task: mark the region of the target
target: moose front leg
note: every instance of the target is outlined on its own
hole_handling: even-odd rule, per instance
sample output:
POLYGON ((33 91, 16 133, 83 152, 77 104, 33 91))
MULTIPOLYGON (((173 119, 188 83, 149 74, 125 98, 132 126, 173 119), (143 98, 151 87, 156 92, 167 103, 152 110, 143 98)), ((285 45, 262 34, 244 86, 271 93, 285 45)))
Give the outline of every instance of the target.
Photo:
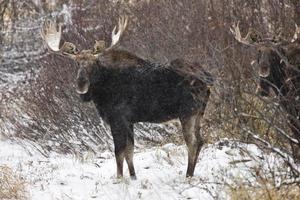
POLYGON ((122 178, 123 176, 123 164, 125 156, 125 152, 127 136, 126 133, 123 132, 114 127, 111 127, 112 134, 114 143, 115 152, 115 156, 117 167, 117 178, 122 178))
POLYGON ((117 178, 122 178, 123 176, 123 167, 124 159, 126 159, 130 175, 132 179, 136 179, 135 168, 134 170, 133 160, 134 146, 133 125, 126 120, 115 120, 111 125, 111 129, 114 142, 115 152, 116 161, 117 167, 117 178))

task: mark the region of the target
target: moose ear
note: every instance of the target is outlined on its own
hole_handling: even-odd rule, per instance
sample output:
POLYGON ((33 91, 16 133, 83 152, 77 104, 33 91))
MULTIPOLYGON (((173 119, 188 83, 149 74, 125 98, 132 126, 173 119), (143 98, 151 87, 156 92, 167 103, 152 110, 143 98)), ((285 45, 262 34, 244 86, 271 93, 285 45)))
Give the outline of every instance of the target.
POLYGON ((104 40, 98 40, 100 41, 95 40, 95 43, 93 49, 93 53, 96 54, 100 53, 106 49, 106 45, 104 40))
POLYGON ((74 44, 69 42, 65 42, 61 48, 61 51, 67 53, 67 54, 71 54, 76 55, 78 52, 78 50, 74 44))

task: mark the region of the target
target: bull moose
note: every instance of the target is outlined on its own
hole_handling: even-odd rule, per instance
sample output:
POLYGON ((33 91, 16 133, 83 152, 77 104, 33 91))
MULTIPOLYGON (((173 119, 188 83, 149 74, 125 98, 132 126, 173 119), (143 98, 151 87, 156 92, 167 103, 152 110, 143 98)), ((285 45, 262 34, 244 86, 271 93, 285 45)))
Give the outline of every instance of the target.
POLYGON ((114 143, 117 168, 117 178, 123 177, 123 163, 126 159, 131 179, 136 179, 135 169, 133 162, 134 141, 133 124, 139 122, 162 122, 177 118, 180 120, 185 141, 187 145, 188 153, 188 165, 186 174, 187 178, 193 176, 195 167, 200 150, 204 143, 200 133, 200 128, 199 121, 203 115, 210 95, 209 85, 213 83, 213 79, 211 75, 202 68, 198 63, 188 62, 181 59, 176 59, 168 64, 164 64, 153 63, 124 50, 118 50, 116 47, 127 25, 128 17, 120 17, 118 25, 118 32, 115 26, 112 32, 111 44, 108 48, 102 40, 96 41, 93 49, 78 51, 75 45, 69 42, 64 42, 60 49, 61 27, 52 21, 45 22, 42 31, 42 37, 50 51, 73 59, 79 68, 76 79, 76 90, 83 101, 93 101, 97 109, 99 114, 106 123, 110 125, 114 143))
POLYGON ((243 44, 255 47, 258 52, 257 61, 259 73, 259 80, 257 92, 263 96, 269 96, 272 89, 277 97, 282 108, 286 111, 288 115, 287 120, 295 138, 288 138, 295 148, 293 154, 296 159, 300 161, 300 40, 299 36, 300 32, 300 28, 296 25, 296 30, 293 39, 290 41, 282 38, 278 39, 270 38, 263 38, 261 34, 253 29, 250 29, 245 37, 242 37, 240 31, 238 23, 231 30, 237 40, 243 44))

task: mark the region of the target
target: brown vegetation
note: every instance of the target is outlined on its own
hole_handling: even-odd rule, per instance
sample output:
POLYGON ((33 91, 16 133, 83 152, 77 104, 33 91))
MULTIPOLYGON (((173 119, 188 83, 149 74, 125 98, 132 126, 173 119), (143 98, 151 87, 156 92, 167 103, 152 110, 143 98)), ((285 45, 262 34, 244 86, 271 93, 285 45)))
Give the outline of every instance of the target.
POLYGON ((26 188, 26 184, 24 180, 13 172, 9 167, 5 166, 0 166, 0 199, 5 200, 22 200, 27 199, 26 188))

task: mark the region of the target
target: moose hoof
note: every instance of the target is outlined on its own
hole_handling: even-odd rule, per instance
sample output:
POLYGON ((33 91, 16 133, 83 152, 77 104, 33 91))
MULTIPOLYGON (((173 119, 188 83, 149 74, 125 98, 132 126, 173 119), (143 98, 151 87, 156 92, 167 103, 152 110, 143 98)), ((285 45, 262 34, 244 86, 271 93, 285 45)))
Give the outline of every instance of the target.
POLYGON ((137 179, 136 175, 132 175, 130 176, 131 180, 137 180, 137 179))
POLYGON ((124 182, 124 178, 121 176, 119 177, 117 177, 113 179, 113 184, 119 184, 123 182, 124 182))

